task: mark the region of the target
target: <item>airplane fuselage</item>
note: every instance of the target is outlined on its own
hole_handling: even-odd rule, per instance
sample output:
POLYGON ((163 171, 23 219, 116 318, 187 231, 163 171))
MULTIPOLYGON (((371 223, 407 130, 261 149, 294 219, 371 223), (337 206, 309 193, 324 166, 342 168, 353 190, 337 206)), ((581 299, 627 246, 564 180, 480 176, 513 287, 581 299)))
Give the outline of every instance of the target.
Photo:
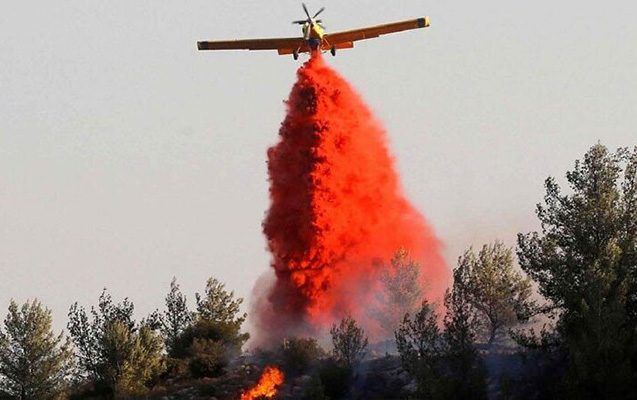
POLYGON ((311 23, 309 22, 303 25, 303 37, 307 42, 309 47, 313 50, 319 49, 323 41, 323 38, 325 34, 324 31, 318 23, 312 21, 311 23))

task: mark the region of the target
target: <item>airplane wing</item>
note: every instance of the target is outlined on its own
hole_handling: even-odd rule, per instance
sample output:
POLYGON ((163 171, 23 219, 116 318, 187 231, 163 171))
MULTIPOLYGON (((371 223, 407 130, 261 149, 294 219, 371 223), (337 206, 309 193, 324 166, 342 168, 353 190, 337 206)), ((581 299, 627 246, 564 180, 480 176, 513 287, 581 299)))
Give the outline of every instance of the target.
POLYGON ((306 43, 304 39, 300 37, 296 38, 281 38, 261 39, 239 40, 207 41, 201 41, 197 42, 198 50, 278 50, 280 54, 290 54, 297 49, 304 50, 306 43))
POLYGON ((340 44, 351 45, 346 47, 353 47, 352 42, 362 40, 374 38, 387 34, 408 30, 429 27, 429 18, 425 17, 416 19, 364 28, 353 30, 333 33, 325 35, 325 39, 329 44, 338 48, 340 44))

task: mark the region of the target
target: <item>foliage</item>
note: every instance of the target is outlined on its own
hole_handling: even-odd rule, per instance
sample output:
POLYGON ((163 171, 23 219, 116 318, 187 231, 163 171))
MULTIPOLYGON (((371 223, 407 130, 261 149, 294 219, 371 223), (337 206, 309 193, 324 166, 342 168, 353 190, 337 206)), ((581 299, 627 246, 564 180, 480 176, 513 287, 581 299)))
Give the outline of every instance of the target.
POLYGON ((487 372, 478 354, 475 344, 475 323, 473 310, 468 298, 468 294, 464 285, 466 269, 456 268, 454 272, 454 283, 452 289, 446 291, 445 300, 446 314, 444 320, 445 330, 443 334, 444 348, 444 360, 448 370, 448 380, 451 384, 449 385, 448 396, 455 399, 486 399, 486 378, 487 372))
POLYGON ((343 398, 348 394, 353 376, 352 368, 340 362, 330 359, 325 362, 319 371, 319 377, 323 387, 325 396, 330 399, 335 400, 343 398))
POLYGON ((249 337, 248 333, 240 333, 246 314, 239 315, 243 298, 234 299, 234 292, 227 292, 224 284, 213 278, 209 278, 203 295, 196 293, 197 312, 191 314, 187 307, 185 296, 181 293, 175 279, 171 284, 171 290, 166 299, 167 310, 161 315, 162 326, 171 359, 170 363, 172 371, 179 375, 183 365, 188 365, 188 370, 191 376, 196 378, 207 377, 217 377, 224 373, 226 367, 229 363, 231 357, 240 354, 242 346, 249 337))
POLYGON ((416 380, 418 397, 429 399, 486 399, 486 371, 474 345, 474 325, 472 318, 471 306, 467 301, 467 293, 462 274, 467 271, 458 267, 454 271, 454 287, 447 291, 445 297, 446 314, 444 320, 445 330, 441 332, 438 326, 438 317, 434 309, 427 301, 423 302, 421 308, 412 318, 407 313, 395 334, 397 347, 403 368, 416 380))
POLYGON ((143 327, 136 332, 132 332, 125 324, 117 320, 107 326, 101 341, 106 362, 103 367, 103 377, 110 387, 114 388, 117 395, 143 395, 147 390, 145 383, 156 381, 163 370, 164 366, 161 354, 163 347, 161 337, 146 327, 143 327))
POLYGON ((315 338, 291 338, 285 340, 280 346, 278 351, 280 359, 282 360, 286 376, 290 376, 299 375, 303 373, 310 367, 318 362, 321 358, 325 357, 325 351, 319 345, 315 338))
POLYGON ((442 377, 440 365, 444 349, 442 338, 437 322, 437 315, 431 305, 425 299, 420 309, 411 320, 409 314, 405 315, 403 321, 395 333, 397 347, 403 368, 418 382, 418 394, 424 398, 430 398, 435 399, 444 398, 444 388, 441 382, 442 377))
POLYGON ((180 359, 189 359, 189 368, 193 376, 201 377, 205 376, 212 377, 220 375, 229 362, 230 357, 239 354, 242 346, 249 337, 248 333, 240 334, 240 325, 235 322, 220 322, 209 320, 199 319, 183 331, 177 338, 174 344, 173 357, 180 359))
POLYGON ((336 360, 340 362, 348 368, 352 369, 361 361, 364 356, 368 343, 368 339, 363 329, 359 327, 350 315, 340 320, 338 327, 335 323, 330 330, 333 347, 333 354, 336 360))
POLYGON ((146 391, 146 386, 156 380, 165 367, 162 360, 163 344, 160 336, 153 331, 147 323, 137 325, 133 318, 134 305, 126 299, 116 305, 105 289, 99 299, 98 309, 91 307, 91 319, 83 308, 76 303, 70 307, 68 327, 70 336, 75 346, 80 375, 94 385, 99 392, 138 395, 146 391))
POLYGON ((51 328, 52 319, 50 310, 43 307, 39 301, 27 302, 20 307, 12 300, 9 307, 7 316, 4 322, 4 330, 0 330, 0 389, 6 394, 13 398, 24 399, 51 399, 60 397, 67 388, 70 371, 72 367, 72 355, 68 338, 64 339, 63 334, 55 336, 51 328))
POLYGON ((228 351, 222 342, 209 339, 199 338, 195 338, 189 348, 190 357, 189 362, 189 371, 194 378, 215 377, 222 375, 229 362, 228 351))
POLYGON ((170 284, 170 290, 165 299, 166 309, 159 318, 161 331, 165 339, 166 348, 169 355, 173 355, 175 342, 179 336, 193 321, 193 314, 188 310, 186 296, 182 294, 179 285, 174 277, 170 284))
POLYGON ((198 318, 213 321, 227 323, 232 322, 241 325, 245 320, 247 314, 237 316, 240 311, 240 307, 243 302, 243 298, 234 299, 234 291, 229 292, 225 290, 225 285, 214 278, 209 278, 206 284, 204 295, 202 296, 196 292, 196 301, 198 318))
POLYGON ((549 316, 555 319, 555 342, 567 354, 569 369, 564 382, 572 398, 626 398, 635 393, 637 380, 637 339, 636 335, 637 299, 637 149, 631 152, 623 149, 611 154, 601 143, 588 150, 582 161, 576 161, 575 168, 566 175, 571 193, 564 196, 554 178, 548 178, 545 183, 546 193, 543 204, 538 205, 537 214, 542 226, 542 231, 518 236, 520 265, 539 286, 539 291, 548 301, 549 316))
POLYGON ((530 278, 524 278, 514 267, 512 248, 506 248, 502 242, 497 241, 492 244, 484 245, 477 255, 470 247, 458 260, 458 280, 454 285, 463 287, 466 299, 476 313, 476 321, 482 329, 490 346, 506 328, 510 328, 519 322, 519 318, 524 319, 529 318, 536 305, 530 299, 532 292, 530 278))
POLYGON ((415 261, 409 258, 409 254, 406 249, 400 248, 394 255, 389 266, 382 266, 380 275, 381 289, 376 297, 378 306, 370 311, 370 316, 378 321, 381 328, 389 335, 393 335, 393 333, 400 323, 403 316, 407 313, 411 313, 417 308, 422 296, 422 292, 419 280, 420 274, 420 265, 415 261))
POLYGON ((321 381, 320 377, 315 375, 310 382, 310 383, 303 393, 303 400, 330 400, 330 397, 327 396, 322 382, 321 381))

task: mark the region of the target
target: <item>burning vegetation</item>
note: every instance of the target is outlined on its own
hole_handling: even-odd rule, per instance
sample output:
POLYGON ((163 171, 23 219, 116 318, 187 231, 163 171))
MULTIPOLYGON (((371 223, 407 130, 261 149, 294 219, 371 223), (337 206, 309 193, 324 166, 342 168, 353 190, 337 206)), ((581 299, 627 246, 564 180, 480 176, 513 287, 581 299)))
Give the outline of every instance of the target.
POLYGON ((256 386, 248 391, 241 394, 241 400, 253 400, 265 398, 266 399, 270 399, 277 395, 277 388, 283 384, 284 376, 282 372, 277 367, 267 366, 264 371, 256 386))

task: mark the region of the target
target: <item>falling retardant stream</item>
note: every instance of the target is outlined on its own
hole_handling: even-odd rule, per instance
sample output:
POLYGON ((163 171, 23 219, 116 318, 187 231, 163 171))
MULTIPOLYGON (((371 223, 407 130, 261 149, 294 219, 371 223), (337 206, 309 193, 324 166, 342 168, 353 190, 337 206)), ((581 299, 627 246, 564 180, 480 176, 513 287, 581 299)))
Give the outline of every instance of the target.
POLYGON ((438 301, 449 280, 449 273, 440 254, 440 243, 422 215, 410 204, 403 194, 393 160, 388 150, 386 135, 382 126, 349 83, 327 65, 320 53, 315 53, 297 72, 298 77, 287 102, 287 113, 279 132, 279 142, 268 150, 268 165, 271 205, 262 226, 272 258, 273 275, 261 277, 254 290, 252 312, 257 344, 264 345, 294 335, 306 336, 318 334, 349 313, 373 335, 375 323, 368 318, 368 310, 374 304, 380 270, 387 267, 393 254, 400 248, 408 249, 411 258, 419 262, 426 297, 438 301))

